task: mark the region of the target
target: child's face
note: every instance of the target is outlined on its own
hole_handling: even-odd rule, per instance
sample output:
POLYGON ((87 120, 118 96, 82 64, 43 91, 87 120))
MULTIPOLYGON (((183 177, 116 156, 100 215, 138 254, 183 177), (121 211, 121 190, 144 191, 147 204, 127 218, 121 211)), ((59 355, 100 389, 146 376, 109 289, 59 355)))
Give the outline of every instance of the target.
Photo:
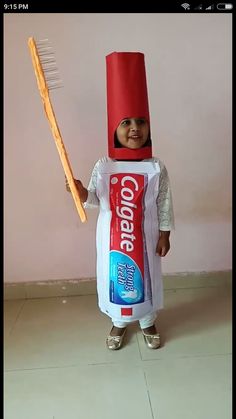
POLYGON ((142 147, 146 142, 148 138, 149 132, 149 125, 148 121, 144 118, 127 118, 122 120, 117 128, 116 132, 118 140, 122 146, 131 149, 138 149, 142 147))

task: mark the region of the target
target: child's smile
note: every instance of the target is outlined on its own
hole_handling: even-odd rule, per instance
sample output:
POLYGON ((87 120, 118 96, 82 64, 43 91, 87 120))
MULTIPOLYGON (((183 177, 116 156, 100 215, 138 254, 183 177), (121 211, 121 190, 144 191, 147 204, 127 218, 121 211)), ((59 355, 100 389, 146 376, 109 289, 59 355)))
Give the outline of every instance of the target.
POLYGON ((121 121, 116 131, 118 140, 120 144, 127 148, 134 149, 138 149, 142 147, 146 142, 148 138, 149 130, 149 125, 147 120, 143 118, 126 118, 121 121))

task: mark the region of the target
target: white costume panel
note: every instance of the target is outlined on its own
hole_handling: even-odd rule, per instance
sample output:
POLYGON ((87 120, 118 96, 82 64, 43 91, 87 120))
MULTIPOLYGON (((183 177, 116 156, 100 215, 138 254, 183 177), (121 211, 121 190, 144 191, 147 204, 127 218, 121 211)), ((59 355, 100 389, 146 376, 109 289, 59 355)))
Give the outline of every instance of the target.
MULTIPOLYGON (((160 169, 159 186, 158 195, 156 200, 157 212, 159 226, 159 230, 166 231, 170 231, 174 229, 174 218, 172 197, 169 176, 166 168, 164 164, 158 157, 153 157, 149 159, 145 159, 141 162, 147 162, 158 163, 160 169)), ((84 204, 84 207, 90 209, 94 208, 99 207, 100 203, 96 194, 97 184, 97 174, 98 168, 101 163, 110 162, 115 162, 117 161, 108 157, 103 157, 97 161, 93 169, 88 187, 88 196, 87 200, 84 204)))
POLYGON ((151 312, 161 309, 163 305, 163 288, 161 272, 161 259, 156 253, 159 230, 156 201, 158 195, 160 168, 157 162, 99 162, 97 169, 97 177, 96 194, 100 204, 100 210, 98 219, 96 240, 97 248, 97 278, 98 300, 100 310, 117 321, 131 322, 141 318, 151 312))

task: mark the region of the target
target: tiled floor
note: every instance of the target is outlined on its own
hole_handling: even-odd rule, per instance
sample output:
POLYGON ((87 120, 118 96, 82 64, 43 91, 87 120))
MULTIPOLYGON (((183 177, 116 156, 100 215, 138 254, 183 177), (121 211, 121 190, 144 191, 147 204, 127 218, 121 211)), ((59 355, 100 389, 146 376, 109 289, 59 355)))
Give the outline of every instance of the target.
POLYGON ((160 312, 157 323, 162 337, 163 345, 158 351, 146 348, 137 323, 130 325, 124 347, 118 351, 109 351, 105 345, 105 338, 110 329, 110 320, 98 311, 96 296, 88 296, 7 301, 5 305, 5 377, 4 382, 5 410, 4 419, 179 419, 231 419, 231 289, 227 287, 202 288, 169 290, 165 292, 165 309, 160 312))

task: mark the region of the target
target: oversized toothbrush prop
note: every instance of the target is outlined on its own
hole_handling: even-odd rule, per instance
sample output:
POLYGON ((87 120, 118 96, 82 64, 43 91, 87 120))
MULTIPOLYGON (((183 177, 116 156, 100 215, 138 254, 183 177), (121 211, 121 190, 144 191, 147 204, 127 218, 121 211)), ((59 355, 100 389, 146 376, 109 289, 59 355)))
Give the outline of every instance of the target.
POLYGON ((43 102, 44 108, 57 148, 64 171, 79 215, 82 222, 85 222, 87 218, 76 187, 72 170, 56 119, 51 102, 49 94, 49 90, 56 88, 61 86, 57 69, 55 65, 55 61, 51 46, 49 46, 48 40, 43 40, 36 43, 33 37, 28 39, 28 44, 30 51, 35 74, 37 81, 39 91, 43 102))
POLYGON ((163 295, 160 258, 156 253, 156 245, 159 233, 157 210, 155 203, 158 193, 160 166, 152 158, 151 138, 142 148, 134 149, 116 146, 115 133, 118 126, 123 119, 130 118, 145 118, 150 123, 144 57, 143 53, 133 52, 115 52, 106 56, 107 80, 108 143, 108 154, 110 159, 100 160, 97 169, 97 181, 96 194, 99 200, 100 206, 97 229, 97 275, 98 301, 100 309, 114 320, 127 322, 131 322, 163 307, 163 295))

